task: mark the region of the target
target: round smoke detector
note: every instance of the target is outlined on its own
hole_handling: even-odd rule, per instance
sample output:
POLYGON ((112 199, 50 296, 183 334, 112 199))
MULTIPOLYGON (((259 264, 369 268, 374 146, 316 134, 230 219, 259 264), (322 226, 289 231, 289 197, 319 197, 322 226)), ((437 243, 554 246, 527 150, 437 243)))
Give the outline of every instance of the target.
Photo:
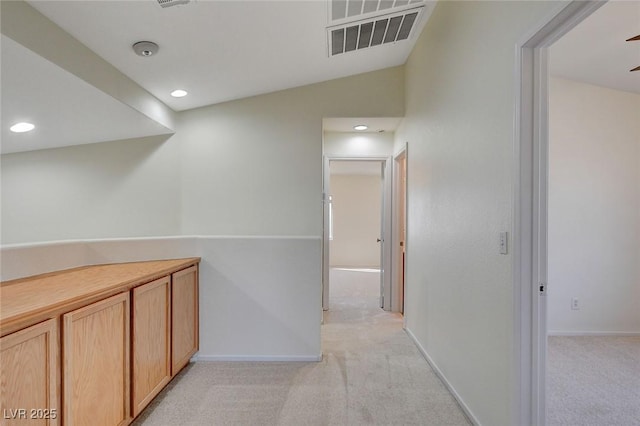
POLYGON ((136 54, 140 56, 147 57, 151 56, 157 53, 159 48, 157 44, 149 41, 142 41, 135 43, 132 47, 136 54))

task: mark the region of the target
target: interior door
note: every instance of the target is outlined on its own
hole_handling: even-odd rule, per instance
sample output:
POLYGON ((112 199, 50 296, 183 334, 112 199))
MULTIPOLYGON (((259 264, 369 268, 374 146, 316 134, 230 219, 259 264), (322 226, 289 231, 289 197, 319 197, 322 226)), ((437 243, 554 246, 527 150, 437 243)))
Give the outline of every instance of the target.
POLYGON ((381 183, 382 197, 381 210, 380 253, 381 259, 380 288, 381 290, 380 303, 381 308, 388 311, 392 309, 392 239, 392 176, 391 169, 393 161, 391 157, 381 162, 381 183))
POLYGON ((378 239, 380 250, 380 290, 379 305, 383 310, 385 306, 385 273, 384 275, 385 267, 385 255, 384 257, 385 249, 385 198, 385 174, 386 162, 382 161, 381 164, 381 201, 382 199, 381 206, 380 236, 378 239))
POLYGON ((405 277, 406 233, 406 190, 407 186, 406 179, 406 155, 399 160, 399 176, 398 205, 399 209, 398 213, 399 241, 400 258, 398 264, 399 271, 397 275, 398 277, 398 289, 399 299, 398 304, 399 312, 404 313, 405 277))
POLYGON ((329 246, 330 222, 329 218, 330 198, 330 161, 328 157, 323 157, 323 231, 322 256, 323 260, 322 277, 322 310, 329 310, 329 275, 330 271, 329 264, 329 246))

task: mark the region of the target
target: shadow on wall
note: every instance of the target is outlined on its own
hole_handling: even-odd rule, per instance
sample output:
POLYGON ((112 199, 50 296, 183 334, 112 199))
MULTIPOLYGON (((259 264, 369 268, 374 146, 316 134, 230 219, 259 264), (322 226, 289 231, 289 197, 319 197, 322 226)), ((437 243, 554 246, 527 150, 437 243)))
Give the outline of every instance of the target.
POLYGON ((30 242, 127 236, 174 235, 179 233, 179 166, 175 162, 175 144, 169 143, 170 134, 142 138, 2 155, 1 160, 2 184, 2 244, 30 242))

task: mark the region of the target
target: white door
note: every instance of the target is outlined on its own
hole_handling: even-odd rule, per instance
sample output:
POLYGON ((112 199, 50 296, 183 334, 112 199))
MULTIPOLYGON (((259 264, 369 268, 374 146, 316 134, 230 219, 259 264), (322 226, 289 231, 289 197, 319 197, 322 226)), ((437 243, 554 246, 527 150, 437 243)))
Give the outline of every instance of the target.
POLYGON ((382 196, 381 211, 380 254, 381 258, 380 262, 381 268, 380 273, 381 287, 380 307, 387 311, 391 310, 392 302, 392 263, 391 261, 392 243, 392 178, 391 168, 393 159, 389 158, 382 161, 381 168, 381 182, 382 196))
POLYGON ((385 299, 385 282, 384 277, 385 263, 384 255, 385 241, 384 237, 385 229, 385 180, 385 174, 386 162, 381 162, 381 198, 382 202, 380 206, 381 210, 380 219, 381 217, 380 226, 380 234, 377 240, 380 247, 380 287, 379 306, 384 309, 385 299))
POLYGON ((323 227, 322 260, 322 310, 329 310, 329 284, 330 262, 329 258, 330 226, 330 187, 330 161, 328 157, 323 157, 323 164, 323 227))

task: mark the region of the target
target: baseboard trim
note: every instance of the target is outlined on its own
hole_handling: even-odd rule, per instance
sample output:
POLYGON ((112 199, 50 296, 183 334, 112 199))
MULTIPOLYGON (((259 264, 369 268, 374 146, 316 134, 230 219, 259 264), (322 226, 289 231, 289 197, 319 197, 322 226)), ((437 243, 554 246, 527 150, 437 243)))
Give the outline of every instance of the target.
POLYGON ((252 356, 244 355, 197 355, 193 357, 194 361, 199 362, 213 362, 217 361, 238 362, 317 362, 322 361, 322 354, 315 356, 260 356, 250 355, 252 356))
POLYGON ((405 327, 404 330, 416 346, 422 355, 445 386, 452 395, 470 422, 476 426, 480 426, 481 424, 464 401, 444 375, 420 343, 416 337, 411 331, 411 330, 405 327))
POLYGON ((549 336, 562 336, 566 337, 591 336, 601 336, 624 337, 640 337, 640 332, 634 332, 612 331, 563 331, 551 330, 546 334, 549 336))

